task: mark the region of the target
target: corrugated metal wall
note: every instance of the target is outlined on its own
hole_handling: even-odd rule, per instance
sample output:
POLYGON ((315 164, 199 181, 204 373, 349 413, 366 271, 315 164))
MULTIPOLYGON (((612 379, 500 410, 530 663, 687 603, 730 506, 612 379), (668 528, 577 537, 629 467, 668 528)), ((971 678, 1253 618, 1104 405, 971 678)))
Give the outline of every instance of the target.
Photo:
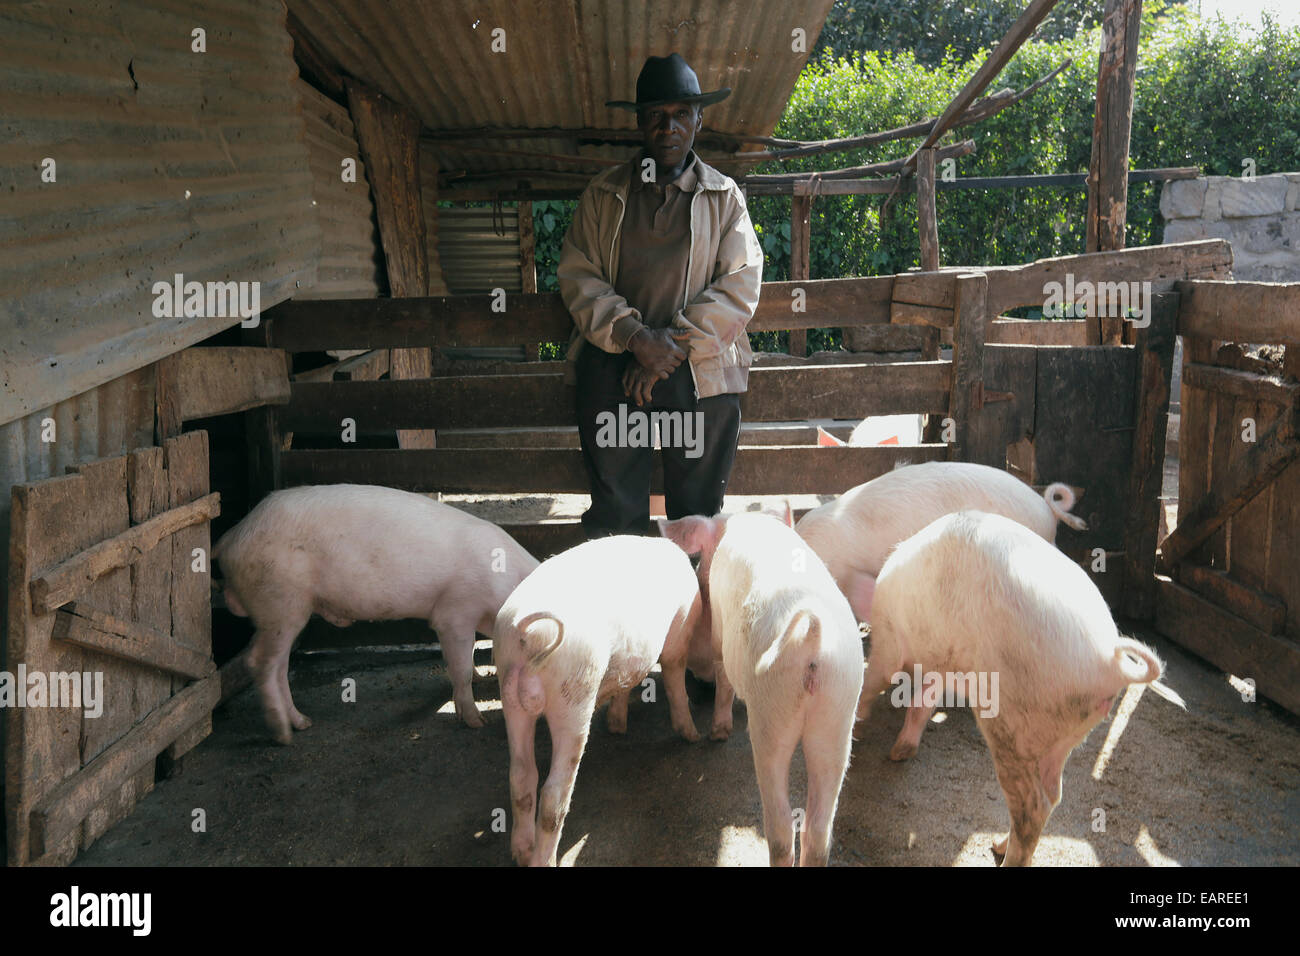
POLYGON ((521 263, 517 207, 503 206, 497 214, 491 207, 443 208, 439 210, 439 255, 446 283, 452 294, 484 293, 500 287, 507 292, 522 292, 521 263))
POLYGON ((370 189, 355 137, 354 127, 348 111, 300 79, 297 86, 302 102, 313 182, 315 204, 322 235, 321 256, 315 285, 294 295, 297 299, 375 298, 387 284, 381 270, 382 260, 370 189), (342 162, 346 157, 356 162, 356 182, 344 182, 342 162))
POLYGON ((187 281, 259 281, 262 310, 315 282, 320 242, 292 51, 281 0, 83 0, 74 4, 25 3, 0 5, 0 192, 0 423, 7 422, 129 373, 239 321, 223 317, 155 318, 153 284, 182 273, 187 281), (191 30, 206 30, 206 52, 192 52, 191 30), (42 182, 43 159, 55 160, 57 181, 42 182))

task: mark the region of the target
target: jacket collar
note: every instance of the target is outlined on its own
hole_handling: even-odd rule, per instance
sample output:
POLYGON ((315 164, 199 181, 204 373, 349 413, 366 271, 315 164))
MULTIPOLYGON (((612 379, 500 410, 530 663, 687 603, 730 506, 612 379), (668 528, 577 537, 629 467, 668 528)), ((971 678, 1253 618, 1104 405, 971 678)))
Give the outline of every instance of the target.
MULTIPOLYGON (((589 187, 615 193, 625 200, 630 187, 634 173, 639 168, 640 152, 631 159, 600 174, 592 180, 589 187)), ((727 191, 731 179, 706 163, 696 154, 695 171, 696 177, 695 194, 705 190, 727 191)))

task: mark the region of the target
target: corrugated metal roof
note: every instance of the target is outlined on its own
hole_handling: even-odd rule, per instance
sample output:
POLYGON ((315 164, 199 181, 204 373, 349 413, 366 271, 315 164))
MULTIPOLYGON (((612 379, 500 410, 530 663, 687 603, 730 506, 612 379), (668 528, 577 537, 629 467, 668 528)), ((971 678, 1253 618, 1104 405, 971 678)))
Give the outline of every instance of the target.
POLYGON ((522 281, 518 215, 517 207, 502 207, 498 212, 490 207, 439 209, 439 256, 445 282, 452 294, 487 293, 498 287, 508 292, 522 292, 522 281))
POLYGON ((155 318, 153 284, 182 273, 187 281, 258 281, 263 310, 314 281, 320 243, 290 41, 280 0, 204 0, 199 6, 189 0, 121 0, 115 3, 9 4, 0 9, 0 191, 0 424, 116 378, 235 323, 228 317, 155 318), (191 30, 206 29, 206 53, 191 52, 191 30), (43 158, 57 162, 57 182, 41 182, 43 158))
POLYGON ((380 272, 381 257, 370 188, 357 144, 352 119, 345 108, 300 80, 296 84, 302 100, 312 175, 314 200, 322 235, 321 256, 315 285, 294 294, 299 299, 373 298, 379 296, 381 283, 387 284, 380 272), (342 161, 349 158, 356 162, 356 182, 344 182, 342 161))
MULTIPOLYGON (((769 135, 778 121, 808 54, 792 52, 792 30, 804 29, 808 50, 813 46, 834 0, 650 0, 634 3, 618 0, 393 0, 384 4, 360 0, 288 0, 289 6, 324 53, 343 70, 414 110, 429 130, 492 126, 540 128, 634 128, 634 114, 604 106, 606 99, 634 99, 635 80, 647 56, 679 52, 697 72, 703 89, 732 87, 731 97, 706 109, 705 127, 733 134, 769 135), (493 30, 505 30, 505 53, 492 53, 493 30)), ((589 174, 582 166, 550 160, 526 160, 457 151, 454 143, 434 143, 440 167, 473 171, 540 168, 589 174)), ((577 146, 567 139, 466 140, 479 147, 506 147, 540 153, 625 158, 627 147, 577 146)))

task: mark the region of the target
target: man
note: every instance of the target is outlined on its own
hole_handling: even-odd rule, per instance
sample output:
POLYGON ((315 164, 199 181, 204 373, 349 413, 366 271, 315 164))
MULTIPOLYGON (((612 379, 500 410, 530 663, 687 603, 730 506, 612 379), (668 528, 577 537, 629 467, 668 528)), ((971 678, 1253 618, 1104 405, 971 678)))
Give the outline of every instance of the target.
POLYGON ((738 185, 698 158, 691 147, 702 124, 702 107, 727 97, 729 88, 702 94, 696 74, 677 53, 648 59, 637 80, 637 102, 611 101, 607 105, 636 110, 645 148, 629 162, 596 176, 584 192, 563 246, 557 271, 561 295, 577 327, 568 352, 576 381, 578 425, 593 503, 582 519, 587 537, 648 531, 653 442, 646 420, 657 421, 663 448, 665 501, 668 518, 719 512, 734 459, 740 426, 739 393, 745 391, 752 357, 745 331, 758 303, 763 257, 738 185))

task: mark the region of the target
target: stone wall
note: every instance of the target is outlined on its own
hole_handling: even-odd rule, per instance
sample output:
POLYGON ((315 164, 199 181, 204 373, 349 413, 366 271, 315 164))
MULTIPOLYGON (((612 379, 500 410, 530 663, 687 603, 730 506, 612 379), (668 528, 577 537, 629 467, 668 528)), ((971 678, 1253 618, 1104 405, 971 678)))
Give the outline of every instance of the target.
POLYGON ((1161 212, 1166 221, 1163 241, 1168 244, 1207 238, 1224 238, 1231 242, 1234 256, 1233 277, 1240 281, 1300 282, 1300 173, 1292 172, 1258 176, 1250 181, 1235 177, 1217 176, 1167 182, 1161 196, 1161 212))

